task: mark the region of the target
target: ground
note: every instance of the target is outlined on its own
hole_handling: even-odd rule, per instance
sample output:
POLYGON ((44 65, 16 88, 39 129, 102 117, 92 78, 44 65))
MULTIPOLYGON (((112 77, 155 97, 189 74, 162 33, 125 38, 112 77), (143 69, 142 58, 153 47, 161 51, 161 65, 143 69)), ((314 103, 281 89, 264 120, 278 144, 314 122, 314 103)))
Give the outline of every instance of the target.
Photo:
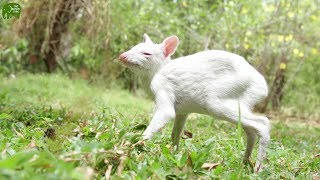
MULTIPOLYGON (((172 123, 145 144, 137 143, 151 116, 153 103, 145 98, 132 96, 129 92, 117 88, 109 89, 89 84, 85 81, 77 79, 72 80, 61 75, 19 75, 14 78, 0 78, 0 126, 1 130, 0 143, 0 179, 89 179, 93 178, 138 179, 192 179, 198 178, 205 179, 213 178, 236 179, 320 179, 320 128, 296 121, 289 122, 279 119, 272 119, 271 142, 264 170, 259 174, 253 173, 250 165, 245 166, 241 163, 245 148, 245 139, 243 131, 237 126, 206 116, 193 114, 189 117, 186 127, 187 133, 181 141, 180 147, 177 151, 172 147, 170 139, 172 123)), ((256 148, 251 162, 255 162, 256 148)))

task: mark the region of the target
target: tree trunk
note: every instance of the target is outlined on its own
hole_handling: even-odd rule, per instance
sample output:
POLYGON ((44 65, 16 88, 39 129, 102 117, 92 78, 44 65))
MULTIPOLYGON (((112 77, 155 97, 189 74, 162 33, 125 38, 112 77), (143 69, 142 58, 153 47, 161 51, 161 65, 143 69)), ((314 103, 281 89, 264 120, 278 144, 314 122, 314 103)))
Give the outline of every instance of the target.
POLYGON ((272 110, 277 110, 281 104, 281 101, 283 97, 284 92, 283 91, 286 81, 286 68, 288 61, 286 58, 282 57, 281 60, 281 61, 276 72, 275 77, 271 86, 270 90, 269 95, 263 103, 258 109, 258 111, 263 112, 265 112, 267 108, 267 107, 271 102, 272 110))
POLYGON ((55 12, 51 20, 49 31, 48 44, 47 50, 44 53, 44 59, 47 69, 49 73, 53 72, 57 67, 58 66, 57 57, 60 53, 59 54, 59 49, 62 35, 67 29, 68 22, 74 17, 74 15, 79 8, 76 6, 77 2, 77 0, 61 0, 57 3, 56 7, 55 12))
POLYGON ((279 68, 276 74, 276 76, 274 80, 270 96, 271 99, 270 100, 272 105, 272 109, 275 110, 280 106, 283 95, 283 89, 286 82, 285 72, 285 68, 279 68))

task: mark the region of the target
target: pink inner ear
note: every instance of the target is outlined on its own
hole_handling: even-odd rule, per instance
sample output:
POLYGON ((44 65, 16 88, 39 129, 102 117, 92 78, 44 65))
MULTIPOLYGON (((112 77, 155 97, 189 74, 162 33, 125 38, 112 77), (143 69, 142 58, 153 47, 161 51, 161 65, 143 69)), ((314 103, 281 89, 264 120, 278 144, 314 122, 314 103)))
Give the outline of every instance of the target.
POLYGON ((171 37, 167 38, 164 42, 164 53, 165 57, 172 56, 170 55, 174 54, 175 51, 177 47, 178 43, 178 39, 175 37, 171 37))

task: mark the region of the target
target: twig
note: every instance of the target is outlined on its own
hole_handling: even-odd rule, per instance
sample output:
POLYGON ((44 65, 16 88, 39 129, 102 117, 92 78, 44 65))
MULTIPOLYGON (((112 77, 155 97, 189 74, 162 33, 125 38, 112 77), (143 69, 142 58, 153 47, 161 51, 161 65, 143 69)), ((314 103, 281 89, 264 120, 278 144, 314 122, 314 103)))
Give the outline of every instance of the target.
POLYGON ((117 175, 120 176, 121 176, 122 172, 124 168, 124 162, 126 158, 126 156, 121 156, 120 158, 120 162, 118 167, 117 170, 117 175))
POLYGON ((112 169, 112 165, 108 165, 108 167, 105 173, 105 178, 106 180, 110 180, 111 171, 112 169))
POLYGON ((19 137, 24 138, 24 136, 16 130, 14 126, 12 126, 13 130, 19 137))

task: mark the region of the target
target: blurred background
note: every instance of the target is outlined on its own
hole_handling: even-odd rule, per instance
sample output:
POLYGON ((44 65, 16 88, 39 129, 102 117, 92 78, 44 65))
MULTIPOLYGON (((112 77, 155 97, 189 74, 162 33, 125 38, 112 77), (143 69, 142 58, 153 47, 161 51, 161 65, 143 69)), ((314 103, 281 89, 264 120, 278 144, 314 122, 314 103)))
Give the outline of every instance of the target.
POLYGON ((2 16, 10 9, 1 12, 0 19, 0 179, 259 179, 320 179, 320 130, 320 0, 314 0, 58 0, 0 0, 0 11, 9 3, 18 3, 21 7, 21 14, 15 13, 15 17, 2 16), (178 35, 180 44, 173 58, 187 55, 209 49, 225 50, 241 55, 265 77, 269 86, 269 97, 256 107, 256 111, 266 114, 272 122, 271 139, 265 169, 259 174, 254 173, 250 167, 256 158, 256 147, 253 153, 252 163, 247 166, 242 166, 241 161, 245 148, 245 137, 239 125, 236 131, 232 124, 223 122, 207 116, 191 114, 188 118, 179 151, 172 153, 171 138, 172 122, 144 146, 138 143, 152 116, 153 101, 151 96, 147 95, 143 89, 142 80, 120 64, 118 55, 142 41, 143 33, 147 33, 154 42, 161 43, 163 39, 171 35, 178 35))
MULTIPOLYGON (((318 0, 291 1, 287 0, 280 1, 270 0, 240 0, 236 1, 226 0, 130 0, 121 1, 109 0, 22 0, 18 2, 22 9, 20 17, 8 19, 0 18, 0 75, 2 79, 9 78, 18 78, 28 74, 59 74, 67 78, 84 80, 92 85, 110 89, 117 88, 126 89, 139 96, 141 87, 141 80, 119 63, 117 59, 120 53, 125 51, 142 40, 143 33, 148 33, 152 40, 159 43, 167 36, 176 35, 180 38, 180 44, 173 58, 182 56, 209 49, 217 49, 229 51, 243 56, 251 64, 266 78, 270 89, 269 97, 256 108, 258 112, 267 112, 271 115, 281 114, 289 119, 293 118, 308 121, 319 122, 320 116, 320 15, 318 0)), ((10 1, 1 0, 1 5, 10 1)))

